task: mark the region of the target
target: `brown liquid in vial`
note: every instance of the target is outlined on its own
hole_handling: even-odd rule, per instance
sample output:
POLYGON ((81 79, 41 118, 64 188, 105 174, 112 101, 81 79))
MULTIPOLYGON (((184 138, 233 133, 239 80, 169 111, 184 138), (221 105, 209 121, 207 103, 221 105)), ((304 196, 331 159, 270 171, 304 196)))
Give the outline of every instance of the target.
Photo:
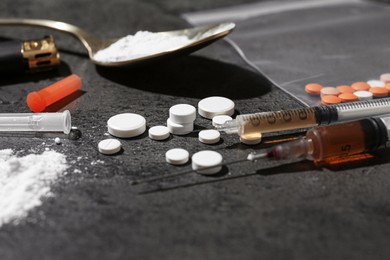
POLYGON ((307 133, 307 137, 311 139, 313 143, 314 151, 312 155, 314 161, 319 161, 328 160, 334 158, 346 157, 351 155, 369 151, 375 144, 375 130, 371 122, 367 120, 363 120, 354 122, 335 125, 309 130, 307 133))

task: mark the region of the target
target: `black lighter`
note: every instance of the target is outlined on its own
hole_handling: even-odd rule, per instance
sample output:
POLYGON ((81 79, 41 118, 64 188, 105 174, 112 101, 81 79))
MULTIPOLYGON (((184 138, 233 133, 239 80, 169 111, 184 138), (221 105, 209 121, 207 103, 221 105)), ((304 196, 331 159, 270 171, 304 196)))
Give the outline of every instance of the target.
POLYGON ((0 42, 0 74, 4 75, 9 74, 19 74, 27 72, 33 72, 45 70, 53 68, 60 63, 60 56, 53 37, 51 36, 47 36, 37 40, 15 41, 8 41, 0 42))

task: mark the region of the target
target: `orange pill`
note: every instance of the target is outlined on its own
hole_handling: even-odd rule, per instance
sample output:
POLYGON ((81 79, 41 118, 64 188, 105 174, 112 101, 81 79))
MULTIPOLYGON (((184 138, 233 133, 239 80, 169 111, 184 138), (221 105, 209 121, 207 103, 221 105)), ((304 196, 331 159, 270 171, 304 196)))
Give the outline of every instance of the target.
POLYGON ((368 90, 373 94, 374 97, 384 97, 388 96, 389 92, 390 91, 386 88, 380 87, 373 87, 368 90))
POLYGON ((364 82, 356 82, 351 85, 351 86, 354 90, 359 91, 364 90, 368 91, 369 90, 371 86, 368 83, 364 82))
POLYGON ((336 88, 341 94, 346 93, 352 93, 356 91, 350 86, 346 85, 339 85, 341 86, 337 86, 336 88))
POLYGON ((390 82, 385 84, 385 88, 390 92, 390 82))
POLYGON ((339 97, 331 95, 326 95, 321 98, 322 104, 326 105, 330 105, 337 104, 341 103, 341 99, 339 97))
POLYGON ((341 102, 350 102, 357 101, 359 100, 357 96, 355 94, 351 93, 343 93, 338 96, 341 100, 341 102))
POLYGON ((310 94, 314 94, 319 95, 321 93, 321 89, 324 87, 322 85, 315 83, 310 83, 305 86, 305 91, 310 94))

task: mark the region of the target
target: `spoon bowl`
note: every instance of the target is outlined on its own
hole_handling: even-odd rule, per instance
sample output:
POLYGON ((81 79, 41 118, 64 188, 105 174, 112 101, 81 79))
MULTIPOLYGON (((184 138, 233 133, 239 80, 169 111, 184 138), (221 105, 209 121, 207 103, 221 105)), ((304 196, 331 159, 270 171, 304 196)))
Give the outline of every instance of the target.
POLYGON ((172 56, 187 54, 202 48, 221 38, 223 38, 235 29, 235 23, 223 23, 215 25, 209 25, 190 28, 180 30, 160 32, 156 33, 171 36, 186 36, 189 40, 189 42, 171 49, 162 51, 156 53, 129 59, 117 61, 102 61, 95 59, 95 55, 97 52, 106 48, 120 39, 107 39, 99 37, 71 24, 52 20, 34 19, 22 19, 18 18, 14 19, 10 18, 11 19, 0 19, 0 25, 33 26, 48 28, 67 33, 78 39, 88 51, 88 55, 92 62, 98 65, 110 67, 123 66, 134 64, 147 62, 172 56))

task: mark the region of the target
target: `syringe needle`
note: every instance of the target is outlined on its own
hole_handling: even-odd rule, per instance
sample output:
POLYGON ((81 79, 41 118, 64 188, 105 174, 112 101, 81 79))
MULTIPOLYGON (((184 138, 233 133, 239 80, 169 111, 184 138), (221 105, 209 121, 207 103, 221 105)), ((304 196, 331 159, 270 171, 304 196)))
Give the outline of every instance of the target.
POLYGON ((222 163, 215 165, 207 167, 202 167, 201 169, 193 170, 193 169, 180 172, 168 175, 161 176, 157 176, 143 179, 135 180, 131 182, 131 185, 137 185, 152 182, 156 181, 170 178, 177 177, 191 173, 195 172, 198 170, 206 170, 222 166, 225 166, 238 163, 249 161, 250 161, 249 156, 246 158, 228 162, 222 163))
POLYGON ((301 139, 295 141, 289 142, 284 145, 277 145, 270 149, 266 149, 255 152, 249 153, 246 158, 244 158, 228 162, 224 162, 219 164, 195 170, 193 169, 180 172, 168 175, 158 176, 137 180, 132 181, 130 185, 137 185, 156 181, 180 176, 195 172, 199 170, 205 170, 223 166, 245 162, 254 162, 259 161, 263 163, 263 166, 274 167, 276 162, 279 165, 286 164, 302 160, 302 159, 306 158, 306 153, 307 149, 306 145, 307 143, 305 139, 301 138, 301 139))

